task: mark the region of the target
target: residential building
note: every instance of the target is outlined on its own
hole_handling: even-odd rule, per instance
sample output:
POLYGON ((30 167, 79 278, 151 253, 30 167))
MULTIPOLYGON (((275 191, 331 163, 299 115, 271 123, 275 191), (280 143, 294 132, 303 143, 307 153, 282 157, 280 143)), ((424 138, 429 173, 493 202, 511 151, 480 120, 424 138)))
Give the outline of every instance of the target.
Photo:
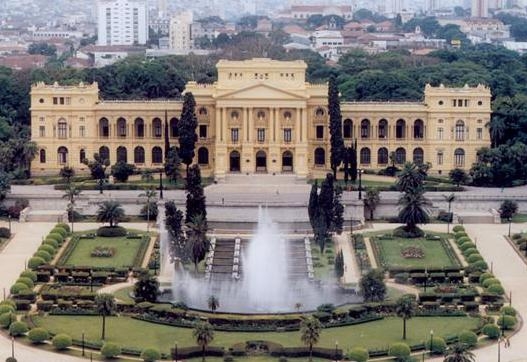
POLYGON ((97 0, 98 45, 145 45, 148 39, 148 8, 146 0, 97 0))
POLYGON ((489 0, 472 0, 471 13, 471 17, 476 18, 488 18, 489 16, 488 10, 489 8, 489 0))
POLYGON ((193 42, 192 26, 193 20, 193 15, 192 11, 186 11, 173 16, 170 22, 170 30, 169 34, 170 42, 170 48, 176 51, 183 53, 188 53, 194 47, 193 42))

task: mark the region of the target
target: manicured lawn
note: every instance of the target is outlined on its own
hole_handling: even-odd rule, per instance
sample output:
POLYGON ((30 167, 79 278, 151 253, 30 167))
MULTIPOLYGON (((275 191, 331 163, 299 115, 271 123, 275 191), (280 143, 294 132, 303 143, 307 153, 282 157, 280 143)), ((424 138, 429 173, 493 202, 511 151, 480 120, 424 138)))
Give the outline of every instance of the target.
MULTIPOLYGON (((526 223, 527 221, 527 214, 515 214, 514 216, 513 214, 512 221, 514 223, 526 223)), ((502 223, 507 223, 509 222, 505 219, 502 219, 502 223)))
POLYGON ((129 293, 133 291, 134 290, 134 286, 129 286, 120 289, 113 293, 116 299, 127 302, 134 302, 134 300, 130 297, 129 293))
POLYGON ((323 256, 320 252, 320 249, 318 245, 312 240, 311 249, 312 253, 314 270, 316 278, 320 279, 335 278, 334 269, 334 265, 329 263, 329 259, 333 261, 335 257, 333 245, 332 243, 326 245, 323 256), (318 258, 318 260, 314 259, 318 258))
POLYGON ((406 239, 399 238, 389 239, 379 239, 378 237, 371 240, 377 245, 380 256, 386 267, 407 267, 438 268, 458 265, 457 261, 451 257, 445 249, 444 245, 438 240, 428 240, 424 238, 406 239), (403 258, 402 251, 409 247, 416 247, 421 249, 424 253, 423 258, 403 258))
MULTIPOLYGON (((196 345, 192 335, 192 329, 172 327, 144 322, 125 317, 112 317, 107 319, 107 340, 129 347, 140 348, 153 347, 167 353, 176 340, 180 346, 192 346, 196 345)), ((354 346, 362 346, 366 348, 384 348, 395 341, 401 341, 402 321, 398 318, 388 318, 383 320, 352 326, 326 329, 322 331, 319 346, 333 348, 336 340, 344 351, 354 346)), ((422 342, 429 337, 431 328, 437 336, 454 335, 464 329, 477 328, 478 320, 470 317, 417 317, 408 321, 407 326, 408 330, 407 343, 416 344, 422 342)), ((83 330, 87 339, 91 341, 99 340, 101 329, 101 318, 96 316, 48 316, 33 318, 37 325, 44 327, 54 333, 67 333, 75 338, 79 338, 83 330)), ((231 332, 216 332, 212 345, 228 347, 236 343, 251 340, 263 340, 272 341, 287 346, 301 346, 299 332, 263 332, 253 333, 231 332)))
POLYGON ((69 257, 64 262, 65 265, 71 265, 97 267, 129 267, 134 265, 134 261, 140 249, 142 243, 142 239, 128 239, 125 237, 115 237, 111 238, 103 237, 97 237, 94 239, 80 239, 69 257), (116 251, 112 257, 92 257, 91 254, 96 247, 110 247, 116 251))

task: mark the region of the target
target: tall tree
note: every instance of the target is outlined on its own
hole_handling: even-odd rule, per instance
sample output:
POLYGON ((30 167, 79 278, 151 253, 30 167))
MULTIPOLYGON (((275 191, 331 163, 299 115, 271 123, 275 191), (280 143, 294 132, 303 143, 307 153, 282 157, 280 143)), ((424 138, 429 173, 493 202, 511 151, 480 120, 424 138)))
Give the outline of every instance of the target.
POLYGON ((102 223, 108 222, 111 227, 117 226, 118 223, 122 220, 125 215, 124 209, 120 203, 116 201, 110 200, 112 201, 104 201, 99 207, 97 211, 96 217, 98 222, 104 222, 102 223))
POLYGON ((452 169, 449 173, 449 177, 452 182, 458 187, 462 184, 466 183, 468 180, 468 176, 466 172, 463 169, 459 168, 454 168, 456 169, 452 169))
POLYGON ((386 293, 386 286, 384 282, 384 275, 382 271, 377 269, 373 269, 363 276, 360 281, 360 289, 364 298, 364 302, 379 302, 384 300, 386 293))
POLYGON ((165 205, 165 224, 170 237, 169 244, 170 261, 174 262, 177 258, 185 260, 189 258, 186 241, 183 230, 183 220, 184 216, 182 211, 177 209, 174 201, 168 201, 165 205))
POLYGON ((212 295, 208 298, 208 306, 210 310, 214 313, 219 308, 220 304, 219 305, 219 300, 216 296, 212 295))
POLYGON ((318 199, 319 208, 320 212, 324 217, 325 224, 327 229, 330 230, 333 223, 334 215, 333 211, 334 203, 333 199, 334 197, 334 179, 332 174, 328 173, 325 179, 322 183, 320 193, 318 199))
POLYGON ((344 207, 341 202, 342 194, 342 187, 338 184, 334 185, 333 208, 333 228, 335 232, 339 235, 342 233, 344 224, 344 207))
POLYGON ((178 148, 174 147, 170 147, 165 159, 165 173, 169 180, 174 183, 180 178, 180 171, 181 161, 178 148))
POLYGON ((8 172, 0 171, 0 202, 3 201, 11 189, 11 176, 7 173, 8 172))
POLYGON ((202 361, 205 362, 205 351, 207 346, 213 341, 214 337, 214 332, 213 328, 211 324, 207 322, 198 322, 195 326, 193 332, 193 337, 195 338, 196 342, 202 349, 202 361))
POLYGON ((357 147, 357 139, 355 139, 354 144, 348 149, 349 151, 350 163, 350 178, 353 184, 354 183, 355 183, 357 179, 358 173, 358 168, 357 147))
POLYGON ((196 131, 198 124, 197 118, 195 112, 196 103, 193 95, 189 92, 185 93, 181 117, 180 121, 178 122, 179 138, 179 154, 183 162, 186 166, 187 177, 188 177, 189 167, 192 162, 195 155, 195 145, 198 139, 196 131))
POLYGON ((427 173, 423 173, 419 166, 414 163, 406 162, 403 167, 401 171, 399 172, 398 177, 396 184, 398 190, 402 192, 406 192, 408 190, 417 188, 422 187, 427 173))
POLYGON ((370 214, 370 220, 373 220, 375 210, 380 201, 380 193, 378 189, 374 188, 371 188, 367 190, 366 195, 364 199, 364 204, 368 210, 370 214))
POLYGON ((422 186, 417 187, 408 189, 403 193, 399 199, 400 210, 398 215, 401 222, 406 223, 405 230, 409 236, 417 237, 422 236, 422 233, 416 224, 424 224, 429 222, 429 213, 427 208, 431 206, 431 202, 425 198, 422 186))
POLYGON ((159 292, 159 283, 156 277, 151 275, 147 272, 141 273, 139 277, 134 286, 134 294, 136 302, 143 301, 154 303, 156 303, 159 292))
POLYGON ((104 183, 107 177, 106 172, 107 168, 110 164, 109 160, 103 158, 96 152, 92 161, 86 159, 82 162, 87 165, 90 170, 91 177, 98 182, 99 190, 102 195, 103 189, 104 183))
POLYGON ((106 329, 106 317, 111 315, 115 309, 115 302, 113 294, 102 293, 104 294, 96 294, 95 301, 96 309, 99 315, 102 316, 102 326, 101 339, 105 341, 106 329))
POLYGON ((191 221, 187 223, 188 230, 187 235, 189 244, 190 243, 192 251, 192 259, 195 265, 196 272, 198 270, 198 266, 199 262, 205 258, 207 250, 209 249, 209 241, 207 238, 207 234, 208 228, 206 219, 200 214, 193 216, 191 221))
POLYGON ((206 223, 207 218, 206 205, 206 199, 203 188, 200 169, 198 165, 194 165, 187 170, 187 178, 186 191, 187 195, 186 200, 186 213, 185 222, 191 222, 193 218, 199 215, 203 218, 206 223))
POLYGON ((406 294, 399 298, 396 302, 396 313, 398 317, 402 318, 403 322, 403 339, 406 340, 406 330, 407 320, 414 316, 417 308, 417 306, 414 295, 410 295, 406 294))
POLYGON ((313 346, 319 342, 322 329, 322 325, 318 319, 312 316, 305 318, 301 321, 300 332, 300 337, 303 344, 309 347, 309 361, 312 361, 312 354, 313 346))
POLYGON ((342 250, 339 250, 335 258, 335 262, 334 264, 335 270, 335 274, 337 278, 341 278, 344 274, 344 261, 343 254, 342 250))
POLYGON ((310 193, 309 201, 308 206, 308 212, 310 223, 313 229, 315 228, 315 221, 317 217, 317 213, 319 212, 318 197, 318 182, 316 179, 315 181, 312 185, 310 193))
POLYGON ((334 179, 337 179, 337 174, 338 168, 341 164, 344 158, 345 149, 342 132, 342 116, 340 106, 340 97, 335 75, 332 75, 329 80, 328 91, 328 101, 330 137, 331 135, 330 160, 331 168, 333 171, 333 175, 334 179))

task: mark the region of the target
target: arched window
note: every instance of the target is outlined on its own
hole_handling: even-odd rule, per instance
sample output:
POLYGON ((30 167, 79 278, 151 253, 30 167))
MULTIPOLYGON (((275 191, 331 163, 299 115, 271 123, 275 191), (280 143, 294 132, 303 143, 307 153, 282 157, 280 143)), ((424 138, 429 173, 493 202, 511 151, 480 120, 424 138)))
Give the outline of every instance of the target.
POLYGON ((143 147, 139 146, 136 146, 134 150, 134 163, 137 164, 144 164, 145 162, 145 152, 143 147))
POLYGON ((157 147, 157 146, 152 148, 152 163, 155 164, 159 164, 163 162, 163 153, 161 147, 157 147))
POLYGON ((179 137, 178 123, 178 119, 176 118, 172 118, 170 121, 170 137, 175 138, 179 137))
POLYGON ((101 118, 99 121, 99 137, 102 138, 108 138, 109 136, 109 122, 107 118, 101 118))
POLYGON ((388 123, 386 119, 382 119, 379 121, 378 128, 378 137, 379 139, 383 139, 387 138, 388 132, 388 123))
POLYGON ((145 137, 145 133, 144 120, 140 118, 137 118, 134 123, 135 133, 135 137, 138 138, 143 138, 145 137))
POLYGON ((383 165, 388 164, 389 158, 388 149, 384 147, 383 147, 379 149, 377 155, 377 163, 383 165))
POLYGON ((367 119, 365 119, 361 121, 361 138, 366 139, 370 137, 370 121, 367 119))
POLYGON ((40 163, 46 163, 46 151, 43 149, 42 148, 39 152, 39 155, 40 163))
POLYGON ((62 119, 61 118, 58 122, 58 138, 61 139, 66 139, 67 137, 67 128, 68 128, 66 120, 62 119))
POLYGON ((110 155, 109 148, 105 146, 103 146, 99 148, 99 156, 101 160, 106 160, 110 161, 110 155))
POLYGON ((346 119, 343 123, 343 137, 346 138, 353 138, 353 121, 350 119, 346 119))
POLYGON ((62 146, 58 148, 58 157, 57 157, 59 165, 60 164, 67 164, 68 162, 68 150, 66 147, 62 146))
POLYGON ((423 164, 424 162, 424 152, 422 148, 415 148, 413 152, 413 162, 416 164, 423 164))
POLYGON ((316 165, 320 166, 325 165, 325 150, 322 148, 316 148, 314 152, 314 157, 315 165, 316 165))
POLYGON ((360 164, 370 164, 371 162, 371 152, 369 148, 365 147, 360 150, 360 164))
POLYGON ((454 153, 454 166, 457 167, 464 167, 465 163, 465 152, 463 149, 459 148, 457 148, 454 153))
POLYGON ((154 118, 152 122, 152 134, 154 138, 161 138, 162 136, 162 123, 160 119, 158 118, 154 118))
POLYGON ((458 120, 456 123, 455 128, 455 140, 458 141, 464 141, 465 131, 465 125, 463 121, 462 120, 458 120))
POLYGON ((117 162, 127 162, 127 151, 126 147, 120 146, 117 148, 116 155, 117 156, 116 158, 117 162))
POLYGON ((414 139, 423 139, 424 137, 424 124, 422 120, 421 119, 417 119, 414 123, 414 139))
POLYGON ((320 117, 324 116, 324 113, 325 115, 324 109, 323 109, 319 107, 319 108, 316 109, 315 115, 316 117, 320 117))
POLYGON ((397 148, 395 152, 395 160, 397 164, 404 164, 406 161, 406 151, 404 148, 400 147, 401 148, 397 148))
POLYGON ((208 113, 206 108, 205 107, 201 107, 199 110, 199 115, 202 116, 206 116, 208 113))
POLYGON ((406 135, 405 134, 406 124, 405 120, 401 119, 398 119, 396 123, 396 138, 399 139, 404 139, 406 135))
POLYGON ((127 134, 127 128, 126 119, 125 119, 121 117, 117 121, 117 133, 118 137, 123 138, 125 138, 127 134))
POLYGON ((85 162, 86 158, 86 153, 84 149, 81 149, 79 153, 79 160, 81 164, 85 162))
POLYGON ((202 147, 198 149, 198 164, 203 165, 208 165, 209 163, 209 152, 207 148, 203 147, 202 147))

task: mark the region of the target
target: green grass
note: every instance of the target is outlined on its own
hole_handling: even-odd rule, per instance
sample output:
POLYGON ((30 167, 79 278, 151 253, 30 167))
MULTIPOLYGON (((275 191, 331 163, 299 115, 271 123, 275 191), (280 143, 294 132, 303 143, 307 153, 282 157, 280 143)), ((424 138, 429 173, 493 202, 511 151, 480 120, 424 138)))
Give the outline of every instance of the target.
POLYGON ((316 278, 321 279, 335 278, 334 269, 334 264, 329 264, 328 259, 334 260, 335 256, 334 248, 332 243, 327 244, 324 251, 323 256, 320 252, 320 247, 314 242, 312 242, 311 246, 312 258, 318 258, 318 260, 313 260, 313 263, 315 275, 316 278))
POLYGON ((378 247, 381 259, 383 260, 386 267, 407 267, 438 268, 458 265, 456 261, 451 258, 440 241, 436 240, 427 240, 424 238, 409 239, 395 238, 391 240, 374 238, 373 241, 378 247), (424 251, 424 258, 404 258, 401 254, 402 250, 410 246, 419 247, 424 251))
MULTIPOLYGON (((512 220, 513 223, 527 223, 527 214, 522 214, 521 213, 513 215, 512 220)), ((501 219, 502 223, 508 223, 508 220, 505 219, 501 219)))
MULTIPOLYGON (((170 348, 177 339, 179 346, 194 346, 195 342, 192 336, 192 329, 173 327, 149 323, 132 319, 128 317, 112 317, 107 319, 107 340, 127 347, 142 348, 152 347, 168 353, 170 348)), ((402 341, 401 336, 402 323, 400 319, 394 317, 378 321, 352 326, 326 329, 322 331, 318 346, 331 348, 335 345, 335 341, 339 341, 339 347, 345 351, 355 346, 362 346, 366 348, 386 348, 390 343, 402 341)), ((467 317, 416 317, 407 322, 408 334, 406 342, 410 344, 420 343, 429 336, 432 327, 436 336, 454 335, 464 329, 473 329, 477 327, 478 319, 467 317)), ((55 333, 66 333, 78 339, 84 330, 87 339, 91 341, 99 341, 101 329, 101 318, 96 316, 46 316, 34 318, 35 323, 55 333)), ((236 343, 251 340, 263 340, 272 341, 287 346, 301 346, 299 332, 262 332, 254 333, 232 332, 216 332, 212 345, 218 346, 229 347, 236 343)))
POLYGON ((122 288, 113 293, 114 297, 122 301, 129 302, 134 302, 134 300, 128 294, 134 290, 134 286, 128 286, 123 288, 122 288))
POLYGON ((140 249, 142 241, 141 239, 128 239, 125 237, 115 237, 111 238, 103 237, 97 237, 94 239, 80 239, 69 257, 64 261, 64 265, 86 266, 93 267, 130 267, 134 265, 134 261, 140 249), (113 257, 91 257, 91 253, 96 246, 105 246, 115 248, 115 253, 113 257))

